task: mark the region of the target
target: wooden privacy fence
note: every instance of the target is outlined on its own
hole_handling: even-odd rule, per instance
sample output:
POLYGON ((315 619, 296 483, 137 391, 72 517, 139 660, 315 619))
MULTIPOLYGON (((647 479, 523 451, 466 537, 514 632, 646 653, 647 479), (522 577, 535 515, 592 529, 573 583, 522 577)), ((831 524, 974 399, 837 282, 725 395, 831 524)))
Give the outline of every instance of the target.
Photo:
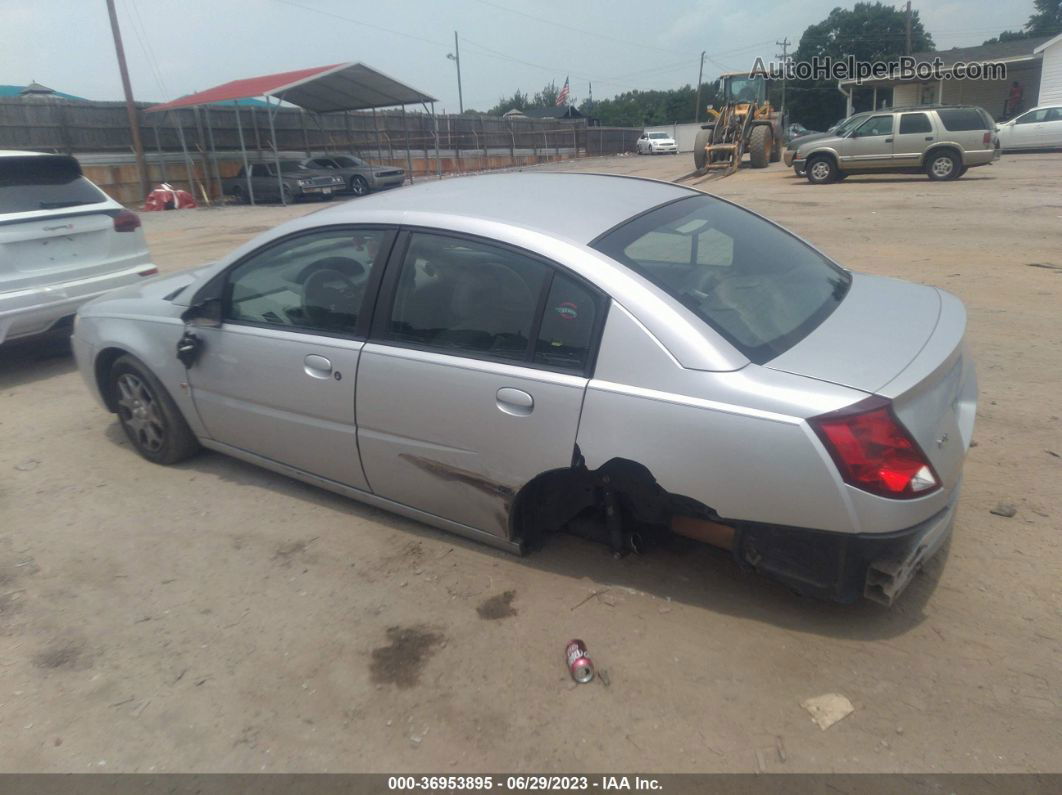
MULTIPOLYGON (((345 152, 355 154, 375 164, 390 164, 408 169, 415 178, 442 172, 467 172, 532 164, 557 159, 632 151, 641 129, 588 127, 584 119, 568 120, 442 115, 396 111, 314 114, 287 107, 274 111, 275 146, 265 107, 217 105, 140 115, 141 134, 153 183, 165 179, 191 188, 198 198, 204 193, 218 198, 221 178, 234 175, 241 165, 240 128, 249 161, 271 157, 276 147, 284 156, 293 157, 345 152), (190 160, 183 160, 182 135, 190 160)), ((75 101, 52 98, 0 98, 0 149, 24 149, 78 154, 90 177, 121 202, 140 202, 135 167, 130 168, 132 145, 124 103, 75 101)))

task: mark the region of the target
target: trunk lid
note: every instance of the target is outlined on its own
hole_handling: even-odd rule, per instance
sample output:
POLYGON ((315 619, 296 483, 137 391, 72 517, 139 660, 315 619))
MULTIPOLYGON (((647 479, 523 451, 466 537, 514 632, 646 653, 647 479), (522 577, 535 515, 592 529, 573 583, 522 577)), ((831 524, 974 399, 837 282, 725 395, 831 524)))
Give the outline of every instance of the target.
POLYGON ((964 347, 966 313, 959 299, 938 289, 880 277, 855 274, 847 298, 812 334, 765 366, 769 368, 847 386, 891 399, 894 412, 922 448, 946 488, 953 487, 960 477, 964 455, 972 436, 976 403, 976 379, 973 364, 964 347))

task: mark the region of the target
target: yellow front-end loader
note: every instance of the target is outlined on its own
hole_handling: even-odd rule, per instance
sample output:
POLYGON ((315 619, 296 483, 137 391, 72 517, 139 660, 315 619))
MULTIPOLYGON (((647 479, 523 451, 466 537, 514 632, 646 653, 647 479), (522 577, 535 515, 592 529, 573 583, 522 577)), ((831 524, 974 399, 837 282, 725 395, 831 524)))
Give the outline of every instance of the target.
POLYGON ((695 167, 700 171, 715 169, 723 170, 725 176, 737 170, 747 151, 753 168, 762 168, 781 159, 782 145, 782 115, 774 109, 767 98, 767 82, 764 76, 741 72, 724 74, 721 78, 725 102, 719 110, 711 106, 707 109, 710 120, 698 133, 694 148, 695 167))

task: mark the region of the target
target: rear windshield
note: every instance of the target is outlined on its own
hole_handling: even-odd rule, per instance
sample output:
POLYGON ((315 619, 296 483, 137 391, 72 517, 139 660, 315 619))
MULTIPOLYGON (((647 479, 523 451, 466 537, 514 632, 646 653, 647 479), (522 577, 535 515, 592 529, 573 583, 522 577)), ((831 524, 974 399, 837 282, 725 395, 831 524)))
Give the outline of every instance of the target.
POLYGON ((77 162, 64 157, 28 156, 0 157, 0 214, 66 208, 105 202, 107 196, 81 175, 77 162))
POLYGON ((986 113, 977 108, 943 108, 938 110, 939 116, 945 128, 949 131, 966 131, 991 129, 991 124, 986 113))
POLYGON ((710 196, 698 196, 673 202, 634 218, 591 243, 593 247, 640 274, 683 304, 753 362, 761 364, 789 349, 818 326, 846 296, 851 276, 793 235, 747 211, 710 196))

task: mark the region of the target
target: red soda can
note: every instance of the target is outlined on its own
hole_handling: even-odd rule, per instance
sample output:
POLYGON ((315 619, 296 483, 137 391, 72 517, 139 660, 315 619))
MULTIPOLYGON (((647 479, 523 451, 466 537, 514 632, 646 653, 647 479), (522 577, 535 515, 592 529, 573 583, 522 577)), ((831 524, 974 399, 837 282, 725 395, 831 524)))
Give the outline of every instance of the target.
POLYGON ((565 654, 568 667, 573 679, 579 683, 586 683, 592 680, 594 675, 594 668, 585 643, 579 639, 573 639, 567 644, 565 654))

